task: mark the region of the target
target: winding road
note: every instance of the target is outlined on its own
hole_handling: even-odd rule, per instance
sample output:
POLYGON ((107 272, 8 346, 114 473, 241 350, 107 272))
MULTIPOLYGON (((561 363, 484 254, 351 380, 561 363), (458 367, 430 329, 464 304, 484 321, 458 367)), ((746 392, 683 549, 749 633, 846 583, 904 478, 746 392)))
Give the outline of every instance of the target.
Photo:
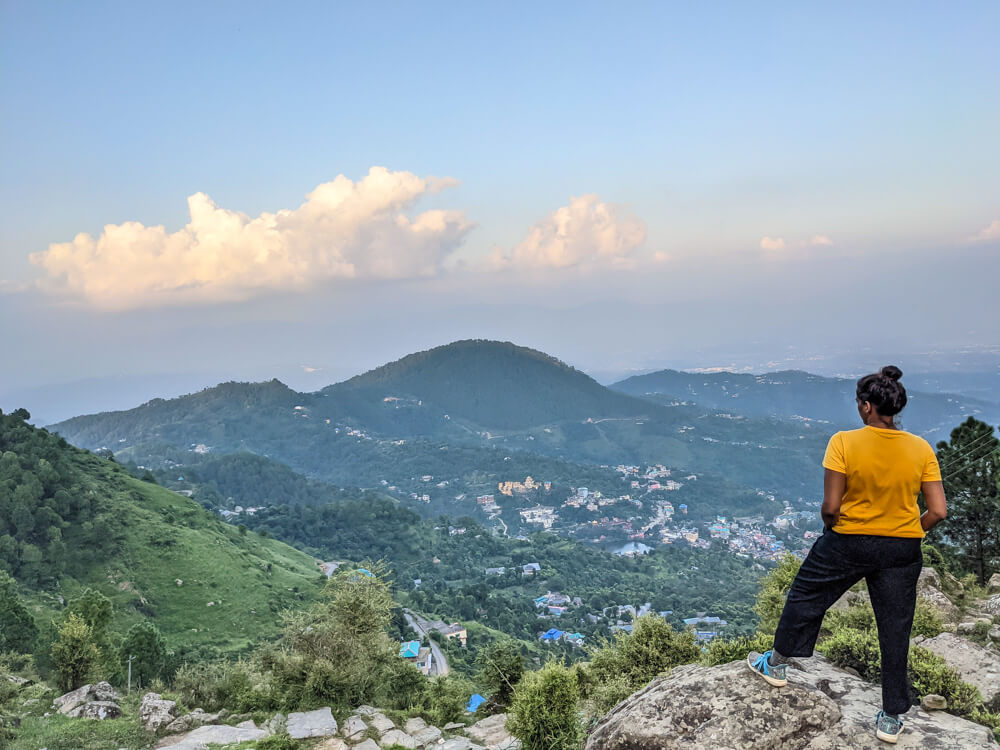
POLYGON ((403 609, 404 617, 409 625, 420 635, 422 640, 425 636, 428 640, 432 654, 432 663, 430 673, 432 675, 446 675, 450 672, 450 668, 444 655, 437 643, 430 638, 430 622, 408 609, 403 609))

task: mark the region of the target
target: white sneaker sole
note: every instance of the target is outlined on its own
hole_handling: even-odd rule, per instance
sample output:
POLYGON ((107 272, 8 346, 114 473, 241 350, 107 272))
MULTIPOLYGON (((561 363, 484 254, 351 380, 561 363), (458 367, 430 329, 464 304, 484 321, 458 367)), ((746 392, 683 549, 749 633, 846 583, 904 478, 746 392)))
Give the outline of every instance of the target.
POLYGON ((896 744, 898 740, 899 735, 897 734, 893 735, 885 733, 877 729, 876 731, 876 735, 878 739, 886 742, 892 744, 896 744))
POLYGON ((766 675, 754 668, 753 664, 750 660, 749 654, 746 661, 750 670, 762 678, 771 685, 775 687, 784 687, 787 683, 787 679, 781 679, 766 675))

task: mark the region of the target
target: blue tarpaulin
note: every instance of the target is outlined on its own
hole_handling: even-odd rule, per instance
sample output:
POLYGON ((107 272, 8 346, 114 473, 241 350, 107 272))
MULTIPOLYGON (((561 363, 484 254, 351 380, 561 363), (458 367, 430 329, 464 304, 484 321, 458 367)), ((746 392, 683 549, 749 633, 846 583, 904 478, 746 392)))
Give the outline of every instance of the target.
POLYGON ((484 697, 477 693, 477 694, 472 695, 466 708, 467 712, 473 713, 477 710, 479 706, 483 704, 486 700, 484 697))

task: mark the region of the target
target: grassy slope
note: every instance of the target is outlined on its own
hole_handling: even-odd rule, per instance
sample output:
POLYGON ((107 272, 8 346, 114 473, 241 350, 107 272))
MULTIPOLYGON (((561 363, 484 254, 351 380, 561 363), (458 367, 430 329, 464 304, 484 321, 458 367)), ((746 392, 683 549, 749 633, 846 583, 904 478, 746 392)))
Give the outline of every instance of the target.
MULTIPOLYGON (((80 451, 74 459, 91 490, 103 494, 124 526, 124 538, 115 556, 84 567, 71 562, 57 592, 67 600, 87 586, 98 588, 114 602, 117 629, 124 630, 139 619, 152 618, 172 646, 212 646, 227 652, 239 651, 277 632, 280 611, 315 597, 321 574, 311 557, 277 540, 262 538, 252 533, 242 536, 237 528, 227 525, 189 499, 158 486, 133 479, 119 466, 80 451), (178 588, 176 578, 184 582, 178 588)), ((59 607, 56 592, 41 591, 32 596, 36 616, 43 620, 59 607)))

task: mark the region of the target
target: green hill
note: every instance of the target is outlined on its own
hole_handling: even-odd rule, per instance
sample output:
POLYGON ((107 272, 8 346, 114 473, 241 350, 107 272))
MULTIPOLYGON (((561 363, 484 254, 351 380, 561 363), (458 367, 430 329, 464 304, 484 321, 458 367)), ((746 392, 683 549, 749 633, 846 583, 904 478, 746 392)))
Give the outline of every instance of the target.
POLYGON ((610 391, 587 375, 544 353, 507 342, 464 340, 408 356, 325 389, 321 393, 334 396, 354 391, 370 394, 378 399, 410 397, 429 402, 444 410, 453 418, 460 418, 485 427, 502 430, 521 429, 558 421, 615 416, 639 416, 649 411, 649 407, 641 401, 610 391))
POLYGON ((312 558, 284 544, 226 525, 188 498, 132 477, 120 465, 69 445, 62 438, 27 424, 28 413, 21 410, 9 415, 0 414, 0 567, 11 573, 26 591, 40 625, 84 587, 94 587, 113 600, 118 631, 141 619, 153 620, 174 648, 210 647, 224 653, 237 652, 277 632, 280 612, 315 596, 321 576, 312 558))

